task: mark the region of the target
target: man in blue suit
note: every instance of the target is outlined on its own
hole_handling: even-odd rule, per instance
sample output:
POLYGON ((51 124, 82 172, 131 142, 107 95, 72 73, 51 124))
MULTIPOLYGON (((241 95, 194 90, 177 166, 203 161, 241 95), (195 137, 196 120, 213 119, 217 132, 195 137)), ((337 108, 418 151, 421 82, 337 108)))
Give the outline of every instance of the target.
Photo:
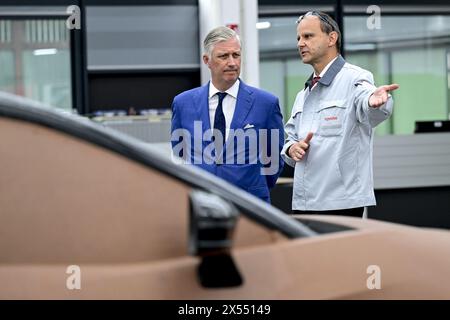
POLYGON ((174 155, 183 159, 185 163, 194 164, 270 203, 269 189, 274 186, 284 164, 280 152, 283 146, 284 130, 278 99, 270 93, 247 85, 240 79, 241 47, 239 36, 232 30, 226 27, 219 27, 212 30, 205 38, 203 60, 210 70, 211 80, 206 85, 181 93, 175 97, 172 106, 172 146, 174 155))

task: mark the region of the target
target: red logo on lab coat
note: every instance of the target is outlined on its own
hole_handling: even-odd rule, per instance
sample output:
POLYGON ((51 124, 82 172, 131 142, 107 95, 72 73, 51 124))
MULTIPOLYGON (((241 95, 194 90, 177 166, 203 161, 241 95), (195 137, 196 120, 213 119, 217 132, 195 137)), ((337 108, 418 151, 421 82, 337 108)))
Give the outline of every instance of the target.
POLYGON ((335 116, 329 116, 331 117, 327 117, 323 118, 327 121, 335 120, 339 119, 335 116))

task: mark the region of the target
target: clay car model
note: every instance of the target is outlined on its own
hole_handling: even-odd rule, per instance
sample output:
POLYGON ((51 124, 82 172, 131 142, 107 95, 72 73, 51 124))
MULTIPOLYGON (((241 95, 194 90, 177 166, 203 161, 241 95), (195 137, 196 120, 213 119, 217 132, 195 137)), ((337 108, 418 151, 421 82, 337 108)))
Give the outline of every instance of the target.
POLYGON ((366 219, 332 216, 290 216, 218 178, 192 166, 176 164, 150 146, 79 116, 65 113, 16 96, 0 93, 0 299, 417 299, 450 299, 450 232, 443 230, 418 228, 366 219))

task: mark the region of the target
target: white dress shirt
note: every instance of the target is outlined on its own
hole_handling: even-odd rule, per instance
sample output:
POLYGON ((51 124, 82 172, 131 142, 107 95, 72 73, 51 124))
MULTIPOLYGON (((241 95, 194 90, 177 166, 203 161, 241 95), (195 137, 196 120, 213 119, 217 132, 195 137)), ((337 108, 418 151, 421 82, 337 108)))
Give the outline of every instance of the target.
MULTIPOLYGON (((226 124, 226 139, 228 138, 230 126, 232 121, 236 105, 237 98, 238 94, 240 81, 239 82, 239 78, 229 89, 225 91, 227 94, 222 102, 222 106, 225 118, 226 124)), ((209 112, 211 129, 213 129, 214 124, 215 112, 217 108, 218 104, 218 97, 217 93, 220 92, 212 83, 210 80, 209 89, 209 112)))

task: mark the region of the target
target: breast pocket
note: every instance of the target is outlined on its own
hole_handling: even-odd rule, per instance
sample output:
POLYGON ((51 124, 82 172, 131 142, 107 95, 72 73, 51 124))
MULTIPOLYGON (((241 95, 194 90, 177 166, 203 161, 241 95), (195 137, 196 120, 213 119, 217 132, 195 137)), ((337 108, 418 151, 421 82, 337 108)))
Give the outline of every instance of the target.
POLYGON ((318 132, 320 136, 328 137, 329 136, 338 136, 342 135, 345 120, 346 110, 346 105, 344 100, 335 100, 331 101, 323 101, 320 106, 317 112, 318 113, 319 125, 318 132))

